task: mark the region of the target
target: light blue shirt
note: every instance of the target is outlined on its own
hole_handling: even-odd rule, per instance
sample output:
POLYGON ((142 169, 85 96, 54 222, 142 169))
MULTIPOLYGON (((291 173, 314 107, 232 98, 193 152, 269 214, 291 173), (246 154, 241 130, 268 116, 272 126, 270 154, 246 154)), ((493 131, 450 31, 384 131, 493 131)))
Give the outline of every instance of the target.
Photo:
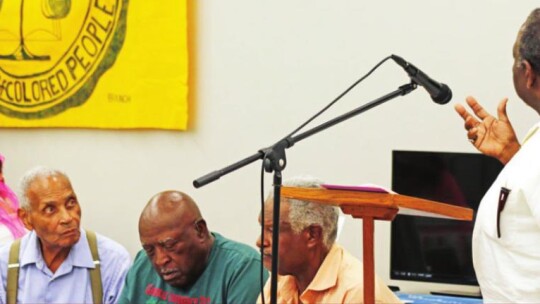
MULTIPOLYGON (((79 241, 72 247, 68 256, 55 273, 51 272, 44 261, 37 236, 33 230, 21 239, 21 244, 19 260, 20 265, 19 274, 19 282, 17 298, 17 303, 92 303, 92 294, 90 278, 88 269, 95 268, 85 232, 82 228, 79 241)), ((97 234, 98 249, 101 265, 101 274, 103 289, 103 303, 115 303, 121 292, 126 274, 131 263, 131 257, 124 247, 109 238, 97 234)), ((0 303, 6 303, 7 266, 11 243, 0 247, 0 303)))

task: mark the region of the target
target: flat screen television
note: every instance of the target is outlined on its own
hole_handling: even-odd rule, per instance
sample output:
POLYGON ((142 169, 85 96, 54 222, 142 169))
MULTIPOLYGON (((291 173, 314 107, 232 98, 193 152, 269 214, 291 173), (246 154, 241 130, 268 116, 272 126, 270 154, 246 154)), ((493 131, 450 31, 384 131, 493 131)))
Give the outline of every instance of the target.
MULTIPOLYGON (((399 215, 391 222, 391 260, 390 279, 466 285, 478 285, 472 262, 472 246, 471 241, 474 222, 403 215, 399 215)), ((474 215, 483 196, 504 166, 496 159, 475 153, 428 152, 419 151, 392 151, 392 189, 397 193, 474 209, 474 215)))

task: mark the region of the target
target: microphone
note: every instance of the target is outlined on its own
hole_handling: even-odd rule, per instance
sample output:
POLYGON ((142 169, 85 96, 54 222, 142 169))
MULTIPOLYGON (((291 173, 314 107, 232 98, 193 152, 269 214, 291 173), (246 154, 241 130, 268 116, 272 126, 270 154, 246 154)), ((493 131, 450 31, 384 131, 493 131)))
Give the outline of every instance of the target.
POLYGON ((449 102, 452 97, 452 93, 450 88, 446 84, 437 82, 422 72, 422 71, 406 61, 402 58, 396 55, 391 55, 391 58, 407 72, 412 81, 421 86, 423 86, 430 95, 433 101, 439 104, 445 104, 449 102))

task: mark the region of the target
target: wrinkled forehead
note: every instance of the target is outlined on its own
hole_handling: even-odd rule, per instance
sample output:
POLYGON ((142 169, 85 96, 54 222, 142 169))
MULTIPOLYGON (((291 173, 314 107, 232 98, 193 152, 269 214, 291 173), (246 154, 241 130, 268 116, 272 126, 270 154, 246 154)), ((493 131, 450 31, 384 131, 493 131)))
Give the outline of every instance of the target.
POLYGON ((52 175, 44 175, 38 176, 33 180, 30 183, 28 190, 29 191, 36 195, 42 195, 53 192, 60 191, 67 191, 65 190, 73 191, 71 184, 68 178, 61 174, 54 174, 52 175))
POLYGON ((182 229, 176 226, 169 226, 161 225, 159 226, 146 226, 140 227, 139 232, 140 240, 142 245, 148 245, 161 244, 171 240, 180 240, 184 239, 185 232, 188 230, 182 229))
POLYGON ((42 172, 35 174, 33 180, 32 178, 30 182, 32 183, 40 181, 48 181, 46 180, 57 181, 61 180, 64 181, 69 181, 68 177, 63 174, 64 173, 53 171, 50 172, 42 172))

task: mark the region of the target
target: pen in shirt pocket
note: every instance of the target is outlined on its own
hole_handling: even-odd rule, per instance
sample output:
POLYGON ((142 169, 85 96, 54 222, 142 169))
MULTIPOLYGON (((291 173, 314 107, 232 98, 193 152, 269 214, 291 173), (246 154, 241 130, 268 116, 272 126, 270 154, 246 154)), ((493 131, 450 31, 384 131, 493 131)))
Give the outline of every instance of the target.
POLYGON ((511 191, 512 190, 503 186, 500 191, 498 200, 497 217, 497 235, 499 239, 501 237, 500 222, 500 215, 504 208, 509 195, 511 191))

